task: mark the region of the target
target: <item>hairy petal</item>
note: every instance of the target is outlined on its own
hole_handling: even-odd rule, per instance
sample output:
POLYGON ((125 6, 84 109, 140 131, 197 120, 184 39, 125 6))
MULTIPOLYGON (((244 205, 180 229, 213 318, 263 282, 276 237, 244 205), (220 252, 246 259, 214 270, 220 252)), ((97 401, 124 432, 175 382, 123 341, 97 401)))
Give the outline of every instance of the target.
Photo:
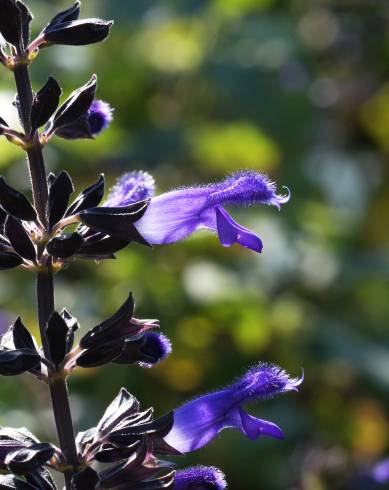
POLYGON ((113 188, 112 188, 104 205, 108 207, 117 207, 126 206, 135 202, 148 199, 154 196, 155 192, 155 182, 153 177, 149 173, 142 171, 134 171, 123 174, 118 180, 113 188))
POLYGON ((227 488, 225 477, 222 471, 214 467, 197 466, 183 469, 176 472, 175 476, 173 490, 188 490, 192 489, 201 490, 223 490, 227 488))

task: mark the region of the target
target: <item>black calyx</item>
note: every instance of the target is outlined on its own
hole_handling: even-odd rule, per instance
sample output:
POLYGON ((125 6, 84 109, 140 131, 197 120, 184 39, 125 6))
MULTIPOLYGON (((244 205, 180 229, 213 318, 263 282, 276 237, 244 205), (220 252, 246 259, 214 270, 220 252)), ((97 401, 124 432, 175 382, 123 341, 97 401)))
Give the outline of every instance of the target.
POLYGON ((171 430, 175 417, 172 413, 153 421, 153 408, 141 412, 138 400, 123 387, 119 393, 107 408, 97 426, 77 435, 77 447, 81 456, 88 454, 88 448, 92 445, 95 449, 93 457, 94 461, 111 465, 102 469, 98 474, 99 480, 98 486, 102 489, 116 488, 114 489, 139 488, 151 490, 171 488, 174 480, 173 465, 166 461, 162 462, 156 458, 154 454, 167 454, 176 456, 180 454, 165 442, 164 438, 171 430))
POLYGON ((118 342, 103 345, 95 348, 88 349, 78 357, 76 362, 79 367, 88 368, 92 368, 101 366, 112 362, 115 358, 119 356, 124 346, 124 341, 122 340, 116 341, 118 342))
POLYGON ((105 183, 105 179, 103 174, 101 174, 97 182, 88 187, 81 192, 70 206, 66 212, 66 216, 75 215, 86 209, 95 207, 99 205, 104 195, 105 183))
POLYGON ((56 27, 63 23, 73 21, 78 19, 80 12, 80 1, 76 1, 72 6, 65 10, 60 12, 54 16, 51 20, 45 27, 42 32, 45 33, 46 31, 56 27))
POLYGON ((57 108, 59 103, 60 96, 62 92, 61 88, 58 83, 53 77, 49 77, 45 85, 35 94, 32 105, 31 112, 31 132, 32 134, 40 127, 46 124, 57 108))
POLYGON ((35 350, 29 349, 16 349, 14 350, 4 350, 0 351, 0 375, 7 376, 11 376, 18 375, 31 370, 40 366, 41 359, 39 355, 35 350))
POLYGON ((11 44, 18 49, 19 53, 22 48, 22 14, 15 0, 0 0, 0 32, 6 41, 11 44))
POLYGON ((56 447, 48 443, 36 443, 27 447, 8 453, 5 459, 5 463, 9 470, 16 474, 24 475, 36 470, 50 460, 56 452, 56 447))
POLYGON ((96 486, 99 482, 99 478, 97 472, 90 467, 87 468, 80 472, 74 475, 72 479, 72 490, 95 490, 96 486))
POLYGON ((37 352, 36 345, 34 339, 28 330, 24 325, 20 317, 19 316, 13 325, 11 326, 13 341, 16 349, 29 349, 37 352))
POLYGON ((33 262, 36 260, 36 250, 35 246, 32 241, 22 222, 9 214, 5 223, 5 233, 12 246, 16 253, 25 259, 29 260, 33 262))
POLYGON ((84 238, 76 232, 69 234, 63 234, 57 237, 52 238, 48 243, 46 247, 47 252, 51 255, 58 258, 65 259, 69 258, 76 254, 81 248, 84 242, 84 238))
POLYGON ((93 229, 125 241, 133 241, 145 245, 149 245, 136 229, 133 224, 143 216, 150 201, 140 201, 125 207, 98 207, 87 209, 79 213, 79 217, 84 224, 93 229))
MULTIPOLYGON (((57 490, 57 487, 53 478, 49 472, 42 466, 34 471, 29 473, 25 477, 27 482, 32 485, 38 490, 57 490)), ((58 449, 56 449, 57 455, 58 453, 58 449)))
POLYGON ((63 361, 68 350, 68 344, 69 328, 67 323, 63 316, 56 312, 53 312, 48 321, 46 332, 47 337, 49 346, 50 356, 51 361, 57 366, 63 361))
POLYGON ((0 117, 0 126, 9 127, 7 123, 4 119, 0 117))
POLYGON ((30 24, 33 18, 33 16, 31 12, 27 6, 24 2, 20 0, 16 0, 16 3, 19 9, 21 18, 22 36, 23 44, 25 48, 28 46, 30 35, 30 24))
POLYGON ((83 245, 77 253, 81 257, 95 259, 97 260, 102 259, 115 259, 115 253, 124 248, 131 242, 114 237, 108 236, 101 233, 97 233, 89 237, 85 240, 83 245))
POLYGON ((52 177, 50 183, 48 204, 49 224, 51 228, 63 217, 67 209, 70 197, 74 190, 74 187, 71 178, 67 172, 63 170, 56 177, 52 177))
POLYGON ((130 321, 134 311, 135 305, 131 292, 127 299, 115 313, 109 318, 103 322, 91 329, 88 333, 84 335, 80 341, 80 347, 84 349, 93 349, 122 340, 128 335, 131 329, 130 321))
POLYGON ((51 44, 57 44, 78 46, 96 43, 104 40, 108 35, 113 22, 99 19, 85 19, 81 20, 72 20, 65 22, 58 23, 49 27, 44 29, 44 37, 45 41, 51 44))
POLYGON ((50 125, 46 131, 51 134, 54 133, 61 136, 66 134, 69 139, 71 135, 72 124, 77 126, 79 132, 80 121, 85 119, 85 132, 90 134, 92 138, 89 125, 86 119, 87 113, 94 99, 96 88, 97 78, 94 74, 89 81, 85 85, 74 91, 56 113, 50 125))
POLYGON ((68 333, 66 339, 66 353, 70 352, 73 346, 74 340, 74 336, 75 332, 79 329, 79 324, 77 319, 64 308, 60 313, 61 318, 62 317, 66 324, 68 329, 68 333))
POLYGON ((36 220, 37 215, 35 210, 30 201, 21 193, 12 187, 7 184, 4 177, 0 176, 0 205, 6 212, 15 217, 27 221, 32 221, 36 220))
POLYGON ((2 270, 6 270, 15 268, 19 266, 23 263, 23 259, 18 255, 13 253, 0 252, 0 271, 2 270))

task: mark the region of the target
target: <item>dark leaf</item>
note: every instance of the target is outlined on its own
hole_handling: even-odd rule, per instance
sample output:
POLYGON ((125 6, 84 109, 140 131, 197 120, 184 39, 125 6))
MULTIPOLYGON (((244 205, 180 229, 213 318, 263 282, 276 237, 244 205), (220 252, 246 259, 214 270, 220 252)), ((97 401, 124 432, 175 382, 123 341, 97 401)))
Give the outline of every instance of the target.
POLYGON ((127 299, 117 311, 109 318, 89 331, 88 333, 84 335, 80 341, 80 345, 83 349, 90 348, 95 348, 114 341, 123 339, 128 335, 130 326, 130 320, 133 314, 135 305, 133 300, 132 293, 130 293, 127 299))
POLYGON ((123 240, 134 241, 147 246, 148 244, 139 233, 133 225, 133 223, 140 219, 146 211, 149 201, 142 201, 123 207, 97 207, 88 209, 78 214, 83 223, 93 229, 123 240))
POLYGON ((21 193, 10 186, 6 183, 5 179, 1 175, 0 180, 0 204, 6 212, 17 218, 27 221, 34 221, 36 218, 36 212, 29 200, 21 193))
POLYGON ((66 322, 62 316, 56 312, 53 312, 48 321, 48 325, 46 331, 47 338, 49 345, 50 355, 51 359, 56 365, 60 364, 63 360, 66 354, 67 337, 69 332, 69 330, 66 322))
POLYGON ((38 488, 34 485, 32 485, 20 479, 13 475, 0 475, 0 490, 38 490, 38 488))
POLYGON ((74 91, 61 107, 59 109, 55 115, 50 131, 52 131, 67 125, 71 124, 87 113, 93 101, 95 95, 97 79, 94 74, 89 81, 85 85, 74 91))
POLYGON ((46 247, 47 250, 50 255, 64 259, 71 257, 79 251, 84 242, 84 240, 82 236, 75 232, 71 234, 64 234, 60 236, 54 238, 50 240, 46 247))
POLYGON ((56 447, 48 443, 37 443, 25 448, 20 449, 10 453, 6 456, 5 462, 8 467, 13 473, 20 474, 26 474, 35 470, 49 461, 56 451, 56 447))
POLYGON ((47 123, 47 122, 54 113, 58 106, 60 97, 62 90, 58 83, 53 77, 49 77, 46 83, 34 97, 31 112, 31 132, 33 133, 40 127, 47 123))
POLYGON ((88 368, 97 367, 108 363, 115 359, 120 353, 123 347, 124 343, 123 341, 119 341, 119 342, 101 346, 94 349, 89 349, 84 352, 81 356, 77 358, 77 365, 81 367, 88 368))
POLYGON ((62 170, 52 181, 50 187, 48 204, 49 218, 49 224, 51 228, 64 216, 69 202, 70 195, 73 193, 74 189, 73 183, 70 176, 66 171, 62 170))
POLYGON ((107 434, 116 426, 126 418, 136 414, 139 410, 140 406, 138 400, 124 388, 121 388, 119 393, 107 408, 104 414, 97 425, 96 430, 103 434, 107 434))
POLYGON ((71 7, 61 12, 54 16, 51 20, 46 26, 42 32, 44 33, 49 29, 62 23, 77 20, 79 16, 80 10, 80 1, 76 1, 71 7))
POLYGON ((11 253, 0 253, 0 270, 5 270, 15 268, 19 266, 23 263, 23 259, 19 256, 15 254, 11 253))
POLYGON ((19 375, 27 371, 40 365, 40 356, 36 351, 28 349, 18 349, 16 350, 4 350, 0 352, 0 375, 7 376, 19 375))
POLYGON ((103 173, 101 174, 97 182, 88 187, 78 195, 74 202, 71 205, 66 212, 66 216, 74 215, 86 209, 98 206, 102 199, 104 194, 105 181, 103 173))
POLYGON ((69 124, 56 129, 55 134, 61 138, 70 140, 73 139, 93 139, 93 134, 92 134, 90 125, 88 121, 88 115, 83 115, 76 120, 69 124))
POLYGON ((28 8, 25 3, 20 0, 17 0, 16 3, 19 9, 21 16, 22 32, 22 36, 24 47, 27 48, 29 42, 30 34, 30 23, 33 18, 33 16, 31 12, 28 8))
POLYGON ((44 30, 44 37, 47 42, 54 44, 71 45, 75 46, 86 45, 102 41, 108 36, 111 27, 113 23, 112 20, 108 22, 100 19, 86 19, 59 23, 44 30))
POLYGON ((5 224, 5 231, 6 235, 15 251, 21 256, 26 259, 31 261, 35 261, 36 257, 36 250, 34 245, 29 235, 21 222, 10 215, 8 215, 5 224))
POLYGON ((99 479, 98 475, 92 468, 88 467, 86 469, 79 473, 73 476, 72 481, 72 490, 95 490, 97 483, 98 485, 99 479))
POLYGON ((36 347, 33 338, 30 333, 27 329, 22 322, 19 316, 12 327, 13 341, 16 349, 29 349, 36 352, 36 347))
POLYGON ((2 118, 0 116, 0 125, 7 127, 8 127, 8 125, 6 121, 2 118))
POLYGON ((22 18, 21 13, 19 9, 15 0, 0 0, 0 32, 3 36, 7 42, 13 45, 18 48, 22 47, 21 46, 22 36, 22 18))

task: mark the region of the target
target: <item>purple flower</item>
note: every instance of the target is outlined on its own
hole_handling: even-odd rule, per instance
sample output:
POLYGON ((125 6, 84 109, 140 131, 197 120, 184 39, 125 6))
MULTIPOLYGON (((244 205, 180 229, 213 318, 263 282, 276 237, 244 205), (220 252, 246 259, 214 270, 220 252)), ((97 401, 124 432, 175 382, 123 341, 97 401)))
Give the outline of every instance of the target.
POLYGON ((270 398, 276 395, 290 391, 297 391, 304 378, 292 378, 278 366, 264 363, 259 363, 235 383, 220 391, 201 396, 185 404, 174 411, 174 424, 172 429, 165 438, 166 442, 180 452, 185 453, 196 450, 213 440, 220 431, 229 427, 239 429, 244 435, 253 440, 264 435, 281 439, 283 435, 281 429, 272 422, 256 418, 248 414, 241 406, 250 401, 270 398))
POLYGON ((155 192, 155 182, 153 177, 149 173, 142 171, 133 171, 124 174, 119 178, 115 185, 111 190, 104 206, 111 207, 127 206, 135 202, 144 200, 153 197, 155 192))
POLYGON ((233 175, 218 183, 195 187, 189 187, 176 190, 152 198, 148 207, 142 218, 136 223, 136 227, 140 234, 152 245, 172 243, 185 238, 200 228, 206 228, 216 232, 222 245, 228 247, 235 243, 258 252, 262 251, 262 241, 254 232, 240 225, 234 221, 222 205, 247 206, 258 204, 274 205, 278 208, 289 200, 289 195, 278 195, 274 184, 264 174, 253 171, 245 171, 233 175))
POLYGON ((159 332, 146 332, 144 335, 144 343, 141 349, 142 354, 145 356, 145 360, 139 361, 138 364, 141 367, 146 368, 150 368, 154 366, 160 362, 165 359, 171 354, 172 350, 172 345, 170 340, 163 334, 159 332))
POLYGON ((109 104, 101 100, 94 100, 91 105, 88 111, 87 117, 90 128, 93 136, 96 136, 109 126, 113 118, 113 110, 109 104))
POLYGON ((379 483, 380 484, 385 484, 389 483, 389 458, 383 460, 375 465, 372 471, 372 476, 375 482, 379 483))
POLYGON ((176 472, 175 476, 173 490, 223 490, 227 488, 225 477, 221 470, 214 467, 197 466, 195 467, 190 467, 176 472))

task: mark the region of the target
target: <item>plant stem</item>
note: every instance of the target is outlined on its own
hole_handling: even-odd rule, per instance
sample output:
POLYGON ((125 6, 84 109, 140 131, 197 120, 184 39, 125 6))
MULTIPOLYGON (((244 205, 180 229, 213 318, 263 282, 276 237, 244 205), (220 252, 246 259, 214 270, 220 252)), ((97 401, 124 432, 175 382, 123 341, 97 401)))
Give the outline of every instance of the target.
MULTIPOLYGON (((46 208, 48 197, 48 191, 46 179, 46 174, 42 150, 38 141, 35 141, 36 144, 27 150, 28 165, 30 174, 34 204, 40 220, 43 226, 47 229, 47 221, 46 208)), ((20 65, 14 69, 14 75, 17 88, 19 103, 21 117, 25 134, 29 137, 31 132, 30 115, 33 97, 28 68, 24 65, 20 65)))
MULTIPOLYGON (((18 96, 19 108, 25 134, 33 137, 33 144, 27 153, 34 204, 41 223, 48 232, 48 220, 46 211, 48 198, 48 191, 44 161, 41 147, 35 135, 31 135, 30 115, 33 95, 27 66, 22 65, 15 68, 14 73, 18 96)), ((55 421, 60 447, 66 459, 67 464, 73 467, 73 471, 65 473, 66 489, 71 490, 71 478, 78 465, 78 460, 66 380, 59 377, 49 385, 55 421)), ((50 354, 46 331, 47 322, 54 309, 54 280, 50 262, 48 262, 46 271, 37 273, 37 295, 39 326, 42 344, 45 356, 50 360, 50 354)))

